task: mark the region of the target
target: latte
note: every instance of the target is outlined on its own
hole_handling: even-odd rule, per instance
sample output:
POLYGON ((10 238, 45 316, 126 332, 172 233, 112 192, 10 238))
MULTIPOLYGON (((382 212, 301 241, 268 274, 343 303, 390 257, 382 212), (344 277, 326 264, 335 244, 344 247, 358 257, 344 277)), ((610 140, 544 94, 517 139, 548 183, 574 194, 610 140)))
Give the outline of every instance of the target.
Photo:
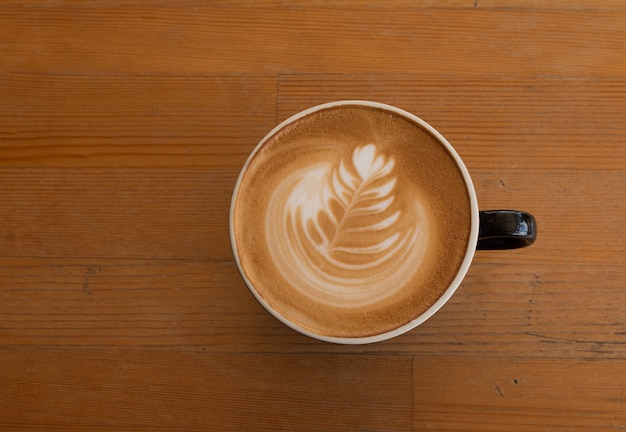
POLYGON ((262 142, 248 160, 238 180, 231 207, 231 233, 233 248, 241 273, 255 295, 278 317, 309 333, 330 338, 363 338, 388 332, 410 323, 436 303, 455 279, 470 247, 471 204, 466 181, 451 150, 438 139, 432 131, 410 118, 378 106, 345 103, 330 106, 305 114, 277 129, 262 142))

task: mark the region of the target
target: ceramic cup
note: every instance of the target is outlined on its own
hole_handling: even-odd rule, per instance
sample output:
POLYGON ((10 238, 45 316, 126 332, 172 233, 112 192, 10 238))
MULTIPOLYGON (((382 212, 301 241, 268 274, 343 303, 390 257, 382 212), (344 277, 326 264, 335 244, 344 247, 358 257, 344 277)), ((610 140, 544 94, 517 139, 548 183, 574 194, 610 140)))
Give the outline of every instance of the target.
POLYGON ((446 138, 422 119, 397 107, 370 101, 351 100, 333 102, 313 107, 296 114, 279 124, 258 143, 243 166, 233 192, 230 211, 230 235, 234 258, 242 278, 252 294, 267 311, 290 328, 315 339, 339 344, 360 344, 384 341, 413 329, 431 317, 450 299, 465 277, 477 249, 518 249, 532 244, 536 237, 536 220, 529 213, 513 210, 480 211, 472 179, 460 156, 446 138))

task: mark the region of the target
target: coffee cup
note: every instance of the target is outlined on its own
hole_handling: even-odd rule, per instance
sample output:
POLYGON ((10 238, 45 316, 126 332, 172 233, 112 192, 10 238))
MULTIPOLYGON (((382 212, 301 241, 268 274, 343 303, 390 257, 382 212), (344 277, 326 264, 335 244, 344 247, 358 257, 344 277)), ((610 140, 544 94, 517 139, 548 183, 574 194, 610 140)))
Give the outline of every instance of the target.
POLYGON ((466 275, 477 249, 511 249, 532 245, 536 236, 536 222, 531 214, 513 210, 479 211, 475 190, 467 168, 451 144, 435 129, 417 116, 393 106, 369 101, 350 100, 327 103, 307 109, 285 120, 266 135, 251 152, 240 173, 232 195, 229 224, 233 256, 242 278, 252 294, 267 311, 287 326, 307 336, 323 341, 342 344, 360 344, 378 342, 400 335, 418 326, 434 315, 452 296, 466 275))

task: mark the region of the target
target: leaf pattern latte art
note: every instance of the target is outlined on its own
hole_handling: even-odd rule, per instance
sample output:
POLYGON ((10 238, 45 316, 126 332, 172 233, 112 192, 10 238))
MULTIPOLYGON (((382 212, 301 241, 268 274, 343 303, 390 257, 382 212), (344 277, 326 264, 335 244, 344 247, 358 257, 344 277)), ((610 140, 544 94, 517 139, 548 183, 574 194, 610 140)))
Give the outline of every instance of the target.
MULTIPOLYGON (((376 257, 376 261, 385 260, 398 246, 399 232, 395 232, 381 240, 353 246, 342 244, 341 238, 359 232, 365 238, 373 239, 373 236, 366 237, 368 233, 388 229, 400 217, 400 210, 391 211, 394 198, 392 193, 397 181, 396 177, 391 174, 395 163, 394 159, 376 155, 375 145, 371 144, 354 150, 351 167, 347 167, 346 161, 342 160, 337 169, 333 170, 330 182, 322 183, 320 193, 311 197, 306 195, 303 190, 296 189, 293 204, 290 208, 290 219, 294 232, 298 231, 296 224, 300 225, 308 243, 315 246, 320 253, 326 253, 328 257, 335 265, 353 270, 372 266, 371 257, 376 257), (340 261, 332 257, 338 252, 355 255, 353 263, 340 261), (363 222, 360 224, 354 223, 355 218, 363 222), (305 197, 309 198, 305 203, 300 200, 305 197), (358 259, 358 255, 362 255, 364 259, 358 259)), ((299 185, 303 189, 307 187, 305 182, 299 185)))
POLYGON ((347 300, 355 306, 392 294, 398 285, 414 273, 411 267, 417 266, 421 255, 420 238, 424 237, 423 223, 418 227, 417 221, 421 212, 418 202, 411 206, 402 205, 395 194, 398 183, 395 160, 379 152, 376 144, 368 144, 354 149, 350 157, 345 157, 334 163, 328 162, 314 164, 287 177, 279 186, 271 200, 266 221, 269 248, 274 260, 284 273, 290 284, 307 296, 326 303, 342 304, 347 300))

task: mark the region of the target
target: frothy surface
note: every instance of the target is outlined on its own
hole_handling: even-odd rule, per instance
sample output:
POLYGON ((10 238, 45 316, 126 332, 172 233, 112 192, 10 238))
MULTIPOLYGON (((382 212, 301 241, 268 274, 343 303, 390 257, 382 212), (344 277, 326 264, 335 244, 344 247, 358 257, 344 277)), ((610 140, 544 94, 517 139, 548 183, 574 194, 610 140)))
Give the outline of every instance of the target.
POLYGON ((419 125, 397 114, 376 108, 356 105, 341 105, 310 114, 283 128, 268 139, 250 161, 241 182, 235 202, 233 224, 236 246, 244 272, 261 296, 280 314, 302 327, 321 335, 340 337, 364 337, 389 331, 415 319, 439 298, 456 274, 465 254, 470 228, 470 205, 464 180, 451 156, 441 144, 419 125))

